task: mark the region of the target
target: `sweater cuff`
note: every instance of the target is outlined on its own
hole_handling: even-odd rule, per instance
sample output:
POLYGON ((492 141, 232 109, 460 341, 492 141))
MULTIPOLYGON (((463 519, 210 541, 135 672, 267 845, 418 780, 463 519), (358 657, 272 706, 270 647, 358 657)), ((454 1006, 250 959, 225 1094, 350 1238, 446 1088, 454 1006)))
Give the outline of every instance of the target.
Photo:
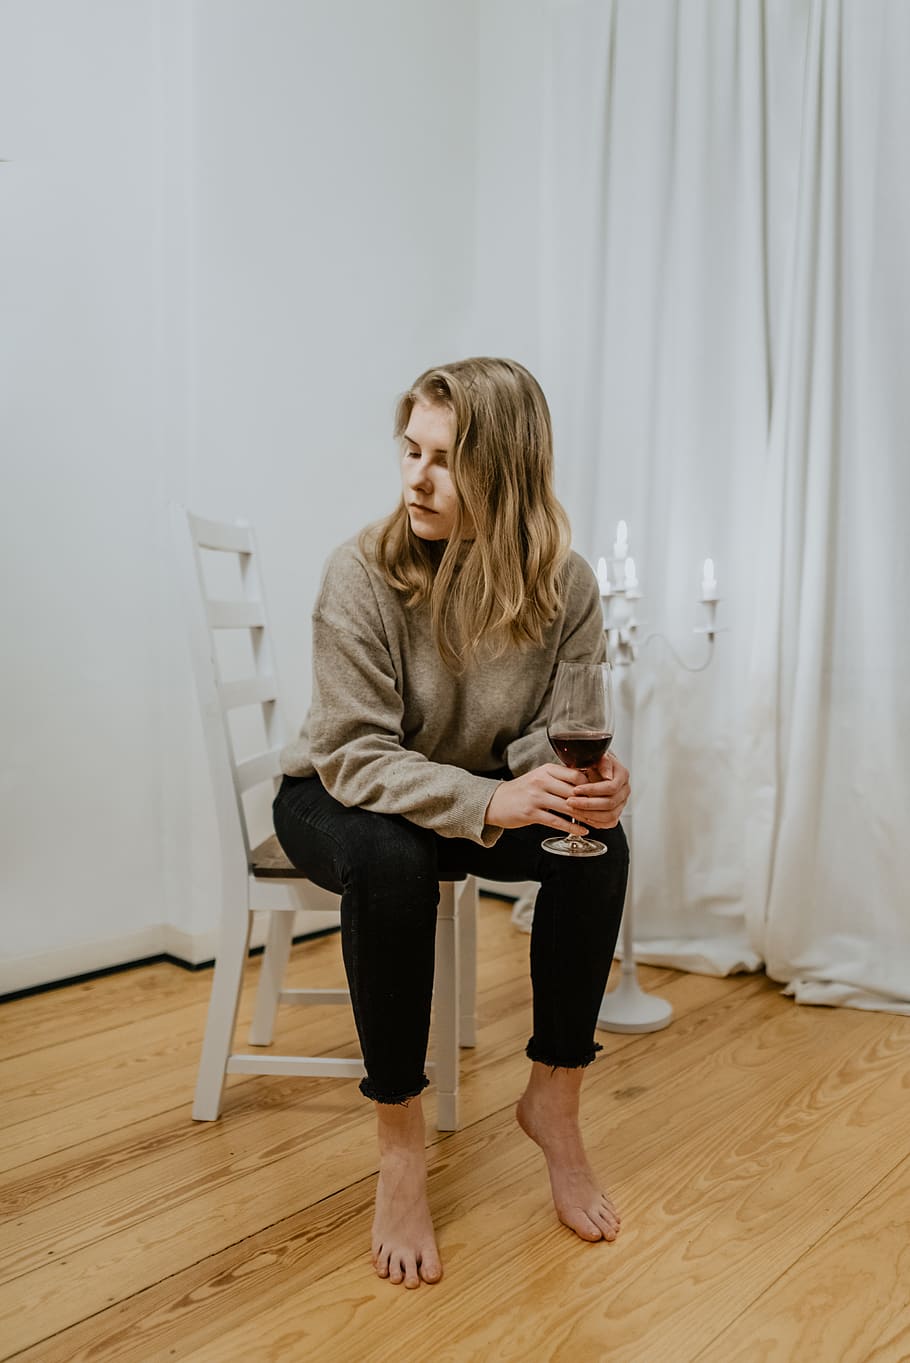
POLYGON ((500 838, 504 830, 500 826, 484 823, 484 817, 495 792, 503 782, 499 779, 479 778, 483 783, 485 789, 484 800, 480 813, 480 827, 476 839, 483 846, 487 848, 492 847, 500 838))

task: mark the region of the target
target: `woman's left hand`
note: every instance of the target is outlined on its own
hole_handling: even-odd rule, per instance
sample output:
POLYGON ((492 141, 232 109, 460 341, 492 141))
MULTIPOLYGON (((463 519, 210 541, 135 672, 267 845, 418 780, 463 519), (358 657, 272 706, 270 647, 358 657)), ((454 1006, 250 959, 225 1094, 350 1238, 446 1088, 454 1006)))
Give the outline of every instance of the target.
POLYGON ((630 796, 629 772, 612 754, 606 753, 597 766, 587 771, 588 784, 576 786, 567 803, 573 816, 588 827, 604 829, 615 827, 630 796))

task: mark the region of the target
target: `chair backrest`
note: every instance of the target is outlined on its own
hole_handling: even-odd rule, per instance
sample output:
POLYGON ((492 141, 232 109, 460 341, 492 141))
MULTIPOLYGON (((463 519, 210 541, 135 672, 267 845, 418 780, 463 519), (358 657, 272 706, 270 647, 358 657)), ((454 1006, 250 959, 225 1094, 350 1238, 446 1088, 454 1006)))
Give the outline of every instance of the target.
POLYGON ((182 594, 223 854, 227 861, 234 861, 243 847, 247 869, 250 865, 251 840, 243 794, 269 780, 274 791, 280 774, 279 755, 288 733, 282 716, 261 578, 258 569, 258 551, 253 528, 242 520, 229 525, 201 518, 180 505, 171 506, 172 527, 182 579, 182 594), (252 649, 252 675, 226 682, 222 677, 215 634, 225 630, 248 630, 252 649), (229 720, 230 712, 246 706, 261 706, 266 749, 242 760, 236 758, 229 720), (232 601, 210 597, 202 557, 204 550, 235 556, 239 566, 241 597, 232 601))

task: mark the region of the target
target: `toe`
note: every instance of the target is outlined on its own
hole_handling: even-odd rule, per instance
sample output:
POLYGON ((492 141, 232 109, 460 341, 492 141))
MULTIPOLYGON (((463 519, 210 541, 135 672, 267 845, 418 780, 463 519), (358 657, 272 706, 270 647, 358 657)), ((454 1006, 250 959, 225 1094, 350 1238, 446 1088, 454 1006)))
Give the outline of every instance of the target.
POLYGON ((417 1266, 416 1257, 411 1254, 402 1257, 402 1263, 405 1271, 404 1284, 407 1289, 412 1289, 418 1287, 421 1281, 417 1266))
POLYGON ((604 1213, 594 1213, 593 1219, 600 1229, 604 1238, 610 1241, 615 1239, 619 1228, 614 1218, 604 1213))
POLYGON ((403 1282, 405 1275, 404 1268, 400 1256, 396 1254, 390 1258, 389 1267, 389 1278, 393 1283, 398 1284, 403 1282))
POLYGON ((583 1239, 594 1242, 603 1238, 601 1229, 583 1209, 577 1207, 572 1209, 569 1213, 561 1218, 567 1226, 583 1239))
POLYGON ((422 1255, 419 1261, 419 1269, 421 1278, 428 1283, 434 1283, 439 1281, 442 1275, 442 1265, 438 1255, 433 1252, 427 1252, 422 1255))
POLYGON ((373 1259, 375 1270, 378 1276, 386 1279, 389 1275, 389 1251, 380 1245, 374 1254, 373 1259))
POLYGON ((618 1226, 621 1222, 618 1214, 609 1200, 604 1198, 598 1203, 598 1211, 600 1215, 605 1217, 618 1226))
POLYGON ((602 1196, 597 1205, 595 1217, 599 1224, 608 1223, 617 1232, 621 1224, 619 1215, 615 1208, 608 1198, 602 1196))

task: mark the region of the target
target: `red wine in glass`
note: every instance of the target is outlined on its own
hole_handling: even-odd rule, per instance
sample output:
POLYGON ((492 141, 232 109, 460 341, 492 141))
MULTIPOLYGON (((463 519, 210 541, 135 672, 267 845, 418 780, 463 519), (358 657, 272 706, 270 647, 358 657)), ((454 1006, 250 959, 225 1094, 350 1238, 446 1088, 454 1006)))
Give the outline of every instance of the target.
MULTIPOLYGON (((614 713, 611 668, 607 663, 559 662, 555 679, 547 733, 551 746, 563 765, 579 770, 595 769, 612 742, 614 713)), ((558 855, 573 856, 598 856, 608 851, 603 843, 574 832, 566 836, 549 838, 542 842, 543 849, 558 855)))
POLYGON ((555 733, 548 730, 548 738, 552 748, 564 765, 575 769, 584 770, 595 767, 612 742, 612 733, 589 733, 581 732, 555 733))

